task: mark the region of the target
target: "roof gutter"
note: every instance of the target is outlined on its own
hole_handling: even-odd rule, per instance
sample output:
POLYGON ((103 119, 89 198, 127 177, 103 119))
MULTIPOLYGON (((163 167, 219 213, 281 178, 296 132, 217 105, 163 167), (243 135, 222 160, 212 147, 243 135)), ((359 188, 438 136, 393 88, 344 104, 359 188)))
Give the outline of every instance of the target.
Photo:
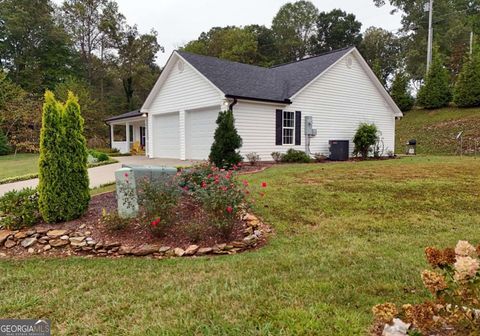
POLYGON ((233 98, 233 102, 229 105, 229 111, 233 112, 233 107, 238 103, 237 98, 233 98))
POLYGON ((228 94, 224 96, 227 98, 231 98, 235 100, 239 99, 255 101, 267 102, 271 103, 288 104, 292 104, 292 103, 290 99, 280 100, 275 100, 259 98, 234 95, 233 95, 228 94))

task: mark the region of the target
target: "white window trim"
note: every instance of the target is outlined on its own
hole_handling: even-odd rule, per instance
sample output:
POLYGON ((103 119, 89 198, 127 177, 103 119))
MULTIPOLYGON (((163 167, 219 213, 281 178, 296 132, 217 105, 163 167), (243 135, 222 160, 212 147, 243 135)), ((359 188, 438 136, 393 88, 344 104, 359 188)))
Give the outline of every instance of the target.
POLYGON ((294 111, 289 111, 283 110, 282 113, 282 145, 285 146, 295 146, 295 134, 296 124, 295 126, 296 120, 296 116, 294 111), (293 122, 293 126, 291 127, 285 127, 284 125, 285 117, 285 113, 291 113, 293 116, 292 120, 293 122), (284 140, 284 130, 286 129, 292 129, 292 143, 285 143, 284 140))

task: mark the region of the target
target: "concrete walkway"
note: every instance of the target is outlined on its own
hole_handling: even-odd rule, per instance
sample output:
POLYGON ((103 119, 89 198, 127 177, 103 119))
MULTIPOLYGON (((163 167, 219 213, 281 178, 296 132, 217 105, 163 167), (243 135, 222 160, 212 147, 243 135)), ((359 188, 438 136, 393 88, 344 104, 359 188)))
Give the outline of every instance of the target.
MULTIPOLYGON (((127 157, 116 157, 115 159, 119 161, 119 163, 112 164, 88 169, 90 181, 90 188, 98 187, 104 184, 112 183, 116 180, 114 175, 115 171, 122 167, 123 164, 140 165, 163 166, 175 167, 180 166, 189 166, 193 164, 193 161, 184 161, 176 159, 152 159, 142 156, 131 156, 127 157)), ((19 190, 28 187, 35 188, 38 184, 38 178, 28 180, 15 182, 6 184, 0 185, 0 196, 11 190, 19 190)))

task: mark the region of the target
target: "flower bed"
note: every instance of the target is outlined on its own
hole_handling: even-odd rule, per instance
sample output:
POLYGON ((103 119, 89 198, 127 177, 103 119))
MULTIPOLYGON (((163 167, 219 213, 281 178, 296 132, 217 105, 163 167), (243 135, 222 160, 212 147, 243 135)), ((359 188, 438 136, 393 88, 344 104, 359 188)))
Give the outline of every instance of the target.
MULTIPOLYGON (((250 212, 250 193, 247 182, 239 179, 234 171, 223 171, 207 165, 203 165, 178 173, 172 182, 161 181, 161 185, 148 181, 142 184, 141 191, 138 196, 142 208, 138 217, 130 219, 122 219, 116 214, 117 205, 116 194, 112 192, 99 195, 92 198, 87 213, 79 219, 64 223, 54 224, 39 223, 31 227, 18 230, 0 230, 0 257, 19 257, 37 254, 51 256, 80 255, 105 256, 122 256, 126 255, 143 256, 149 255, 160 258, 174 256, 189 256, 211 254, 232 254, 263 245, 271 229, 250 212)), ((266 183, 259 187, 264 190, 266 183)))

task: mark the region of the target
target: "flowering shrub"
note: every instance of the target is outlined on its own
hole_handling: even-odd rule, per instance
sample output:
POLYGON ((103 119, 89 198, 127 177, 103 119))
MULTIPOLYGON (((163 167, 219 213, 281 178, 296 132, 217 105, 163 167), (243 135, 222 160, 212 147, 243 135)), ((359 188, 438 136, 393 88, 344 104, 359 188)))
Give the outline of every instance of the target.
POLYGON ((399 311, 395 305, 390 303, 378 305, 372 309, 377 323, 390 323, 395 316, 411 324, 411 330, 420 334, 440 333, 447 330, 454 330, 456 335, 480 335, 480 286, 479 261, 480 245, 476 248, 466 241, 459 241, 454 249, 448 248, 441 250, 431 247, 425 249, 426 259, 434 270, 424 270, 421 274, 422 282, 432 295, 434 300, 414 305, 404 305, 399 311))
POLYGON ((248 195, 247 185, 240 183, 234 176, 234 170, 228 171, 217 171, 206 176, 200 183, 200 188, 196 188, 193 197, 200 202, 203 208, 209 216, 211 223, 219 229, 225 236, 229 236, 236 220, 240 220, 240 214, 248 208, 249 204, 246 196, 248 195))
POLYGON ((175 214, 174 210, 178 204, 181 192, 176 179, 162 179, 155 181, 145 181, 140 184, 139 197, 139 203, 141 206, 147 221, 150 229, 155 235, 160 236, 163 234, 165 228, 172 224, 175 214))

